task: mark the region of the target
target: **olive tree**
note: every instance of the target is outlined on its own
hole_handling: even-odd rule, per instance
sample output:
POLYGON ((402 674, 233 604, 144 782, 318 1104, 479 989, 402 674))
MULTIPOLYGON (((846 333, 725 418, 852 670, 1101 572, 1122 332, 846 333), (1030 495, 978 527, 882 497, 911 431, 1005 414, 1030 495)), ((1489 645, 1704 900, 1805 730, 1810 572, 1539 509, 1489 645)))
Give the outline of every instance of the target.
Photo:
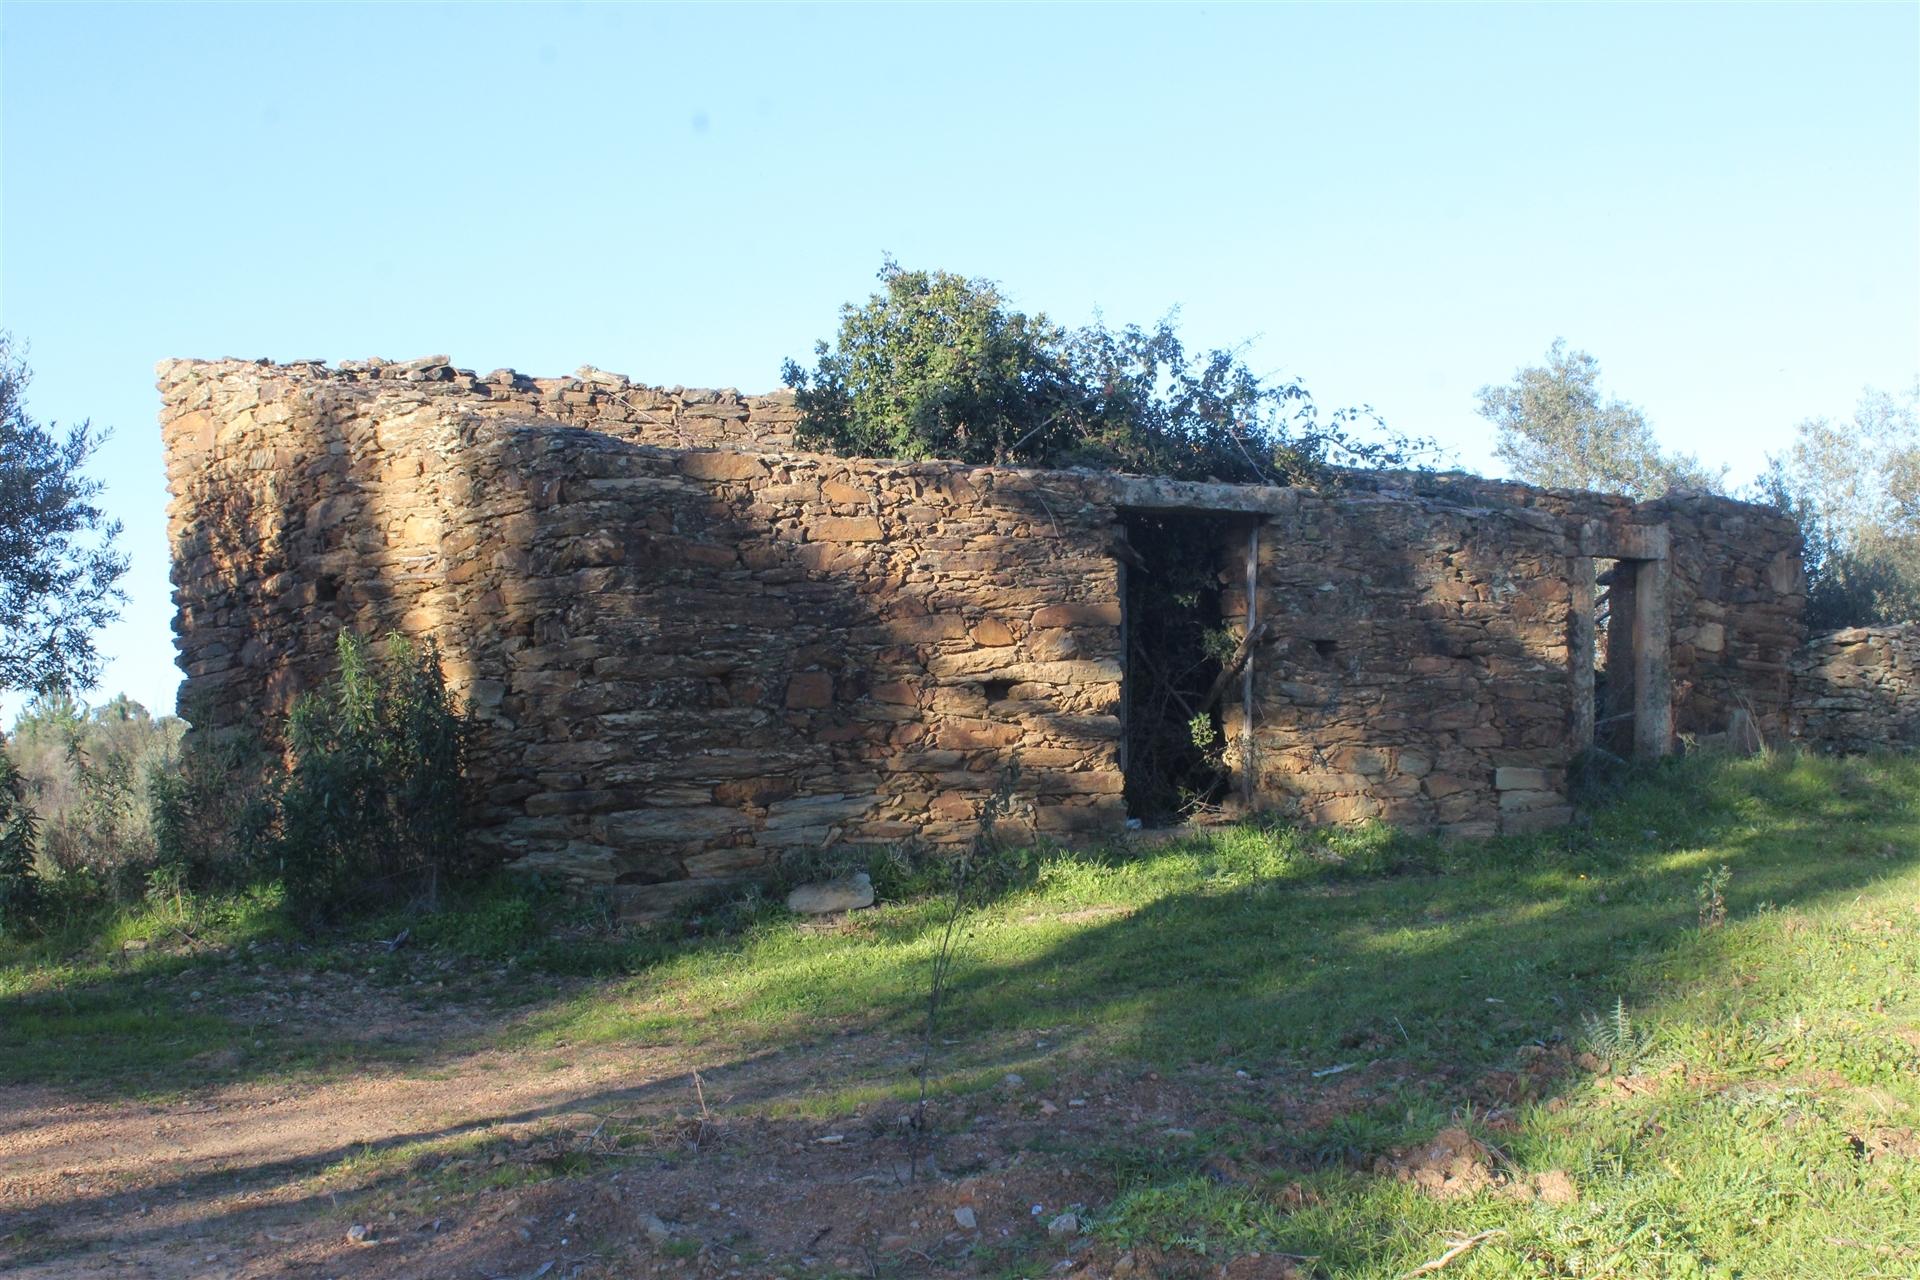
POLYGON ((23 354, 10 335, 0 331, 0 690, 51 690, 93 683, 100 667, 93 634, 114 616, 124 596, 118 585, 128 561, 114 544, 120 527, 100 506, 101 483, 83 474, 83 467, 104 438, 84 422, 62 430, 35 422, 25 409, 24 394, 30 375, 23 354))
POLYGON ((1545 487, 1596 490, 1624 494, 1641 500, 1657 498, 1674 488, 1718 492, 1723 475, 1706 469, 1693 454, 1663 452, 1641 409, 1601 391, 1599 363, 1587 351, 1569 350, 1564 339, 1557 339, 1547 353, 1546 364, 1517 369, 1513 383, 1480 388, 1478 412, 1494 424, 1497 434, 1495 453, 1520 481, 1545 487))
POLYGON ((1816 417, 1799 422, 1792 446, 1782 455, 1770 456, 1768 468, 1756 483, 1757 495, 1792 514, 1802 529, 1809 594, 1808 622, 1818 630, 1920 619, 1920 380, 1901 394, 1867 389, 1848 422, 1816 417))

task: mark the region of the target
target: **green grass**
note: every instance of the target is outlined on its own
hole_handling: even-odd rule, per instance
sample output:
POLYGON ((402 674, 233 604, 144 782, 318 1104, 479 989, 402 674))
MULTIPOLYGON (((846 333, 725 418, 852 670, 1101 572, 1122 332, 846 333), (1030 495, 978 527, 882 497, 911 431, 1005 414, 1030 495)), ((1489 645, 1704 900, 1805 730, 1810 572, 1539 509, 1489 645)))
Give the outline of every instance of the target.
MULTIPOLYGON (((1875 1136, 1920 1127, 1920 761, 1786 757, 1750 761, 1688 760, 1633 774, 1573 829, 1522 839, 1451 843, 1375 830, 1319 833, 1244 828, 1132 854, 1052 854, 966 915, 934 1068, 942 1092, 990 1090, 1012 1069, 1036 1092, 1050 1081, 1155 1071, 1212 1095, 1230 1118, 1185 1139, 1123 1131, 1083 1157, 1105 1172, 1116 1192, 1093 1216, 1110 1247, 1176 1246, 1217 1258, 1255 1250, 1312 1256, 1326 1276, 1399 1277, 1467 1233, 1499 1231, 1446 1268, 1452 1277, 1631 1276, 1903 1276, 1920 1274, 1920 1160, 1876 1151, 1875 1136), (1373 1170, 1374 1160, 1456 1124, 1495 1144, 1506 1188, 1443 1201, 1373 1170), (1574 1048, 1597 1053, 1634 1084, 1575 1067, 1492 1119, 1482 1081, 1574 1048), (1360 1080, 1317 1128, 1289 1125, 1275 1099, 1313 1097, 1360 1080), (1510 1184, 1563 1172, 1580 1193, 1572 1204, 1515 1197, 1510 1184), (1225 1155, 1247 1174, 1223 1183, 1205 1167, 1225 1155)), ((306 952, 293 952, 269 900, 230 902, 198 931, 236 949, 258 942, 285 965, 371 967, 403 984, 425 963, 506 973, 498 1018, 482 1034, 418 1050, 420 1070, 463 1048, 517 1044, 535 1067, 582 1044, 682 1045, 744 1059, 859 1034, 872 1059, 821 1071, 818 1086, 757 1105, 775 1115, 826 1116, 915 1091, 910 1066, 945 908, 937 898, 895 903, 821 930, 758 903, 722 914, 737 933, 545 936, 556 902, 493 885, 438 917, 369 920, 306 952), (415 929, 415 946, 371 962, 367 951, 403 926, 415 929)), ((180 1061, 253 1036, 180 1000, 172 969, 209 961, 146 953, 129 961, 112 938, 173 927, 135 915, 96 937, 0 947, 0 1077, 139 1088, 138 1058, 180 1061)), ((325 1051, 268 1043, 241 1070, 331 1070, 325 1051)))
MULTIPOLYGON (((230 1012, 235 1004, 301 980, 325 988, 344 974, 377 987, 401 987, 424 976, 444 978, 443 988, 511 1010, 537 1000, 554 989, 539 960, 552 954, 555 972, 593 971, 545 931, 556 919, 576 914, 553 893, 497 879, 455 896, 434 914, 395 912, 365 917, 326 934, 304 934, 291 921, 276 887, 145 900, 123 905, 80 904, 42 935, 0 939, 0 1081, 59 1083, 95 1091, 166 1095, 213 1079, 329 1075, 376 1062, 407 1063, 430 1057, 443 1047, 362 1038, 349 1042, 303 1028, 296 1017, 270 1024, 230 1012), (414 947, 391 953, 382 942, 407 928, 420 937, 414 947), (480 960, 522 970, 510 983, 480 960)), ((619 945, 621 962, 634 962, 657 942, 628 941, 619 945)))
MULTIPOLYGON (((1447 1268, 1452 1276, 1859 1276, 1920 1274, 1920 1175, 1912 1158, 1863 1159, 1856 1143, 1874 1129, 1920 1126, 1920 762, 1787 758, 1677 763, 1638 777, 1579 828, 1528 839, 1450 845, 1373 831, 1320 836, 1239 830, 1126 859, 1064 856, 1044 863, 1034 884, 970 913, 942 1035, 948 1087, 981 1088, 1002 1072, 1093 1071, 1140 1063, 1202 1079, 1246 1071, 1256 1084, 1312 1089, 1313 1070, 1390 1059, 1408 1080, 1322 1133, 1295 1133, 1260 1115, 1170 1162, 1152 1148, 1118 1153, 1120 1192, 1100 1230, 1115 1245, 1177 1242, 1213 1254, 1265 1249, 1315 1256, 1332 1276, 1396 1276, 1443 1251, 1452 1233, 1504 1230, 1447 1268), (1480 1124, 1467 1102, 1474 1080, 1545 1046, 1580 1043, 1620 1010, 1647 1093, 1623 1093, 1578 1070, 1556 1086, 1556 1106, 1524 1105, 1493 1135, 1518 1177, 1559 1170, 1581 1191, 1575 1205, 1522 1202, 1496 1192, 1446 1203, 1365 1169, 1369 1157, 1424 1141, 1446 1123, 1480 1124), (1230 1148, 1283 1150, 1268 1185, 1224 1186, 1196 1173, 1202 1156, 1230 1148), (1701 886, 1724 864, 1726 923, 1703 928, 1701 886), (1304 1209, 1275 1202, 1274 1188, 1304 1177, 1318 1200, 1304 1209)), ((926 902, 885 909, 833 933, 767 923, 727 946, 692 947, 622 986, 600 988, 537 1012, 518 1033, 531 1043, 732 1043, 748 1054, 859 1027, 908 1038, 918 1026, 941 908, 926 902)), ((878 1062, 785 1106, 824 1113, 913 1087, 897 1062, 878 1062)))
MULTIPOLYGON (((1764 940, 1775 930, 1806 927, 1801 909, 1857 892, 1879 897, 1910 889, 1920 835, 1920 768, 1907 762, 1799 761, 1674 765, 1641 782, 1582 827, 1533 839, 1446 844, 1374 830, 1325 834, 1238 829, 1129 858, 1061 855, 1043 864, 1034 883, 969 914, 945 1034, 1001 1038, 1065 1026, 1059 1038, 1169 1065, 1199 1061, 1259 1071, 1322 1066, 1391 1049, 1421 1066, 1487 1067, 1529 1041, 1574 1031, 1580 1012, 1672 1000, 1677 983, 1776 957, 1788 965, 1736 994, 1747 1016, 1783 1000, 1807 1017, 1832 1013, 1832 983, 1808 990, 1805 955, 1764 940), (1694 893, 1709 868, 1725 863, 1735 870, 1727 896, 1734 924, 1702 933, 1694 893)), ((944 903, 929 899, 858 916, 842 931, 808 932, 774 919, 722 943, 692 943, 627 983, 596 987, 531 1017, 523 1033, 537 1042, 732 1040, 752 1049, 853 1026, 914 1031, 944 903)), ((1854 962, 1912 959, 1890 933, 1854 962)))

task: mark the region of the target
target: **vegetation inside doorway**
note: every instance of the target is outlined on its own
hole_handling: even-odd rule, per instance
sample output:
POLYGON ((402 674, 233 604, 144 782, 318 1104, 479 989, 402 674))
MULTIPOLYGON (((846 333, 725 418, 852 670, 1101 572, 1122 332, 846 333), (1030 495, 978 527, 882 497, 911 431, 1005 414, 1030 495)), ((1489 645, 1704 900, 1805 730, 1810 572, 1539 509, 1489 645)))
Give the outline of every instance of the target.
POLYGON ((1130 513, 1126 518, 1126 681, 1125 799, 1129 816, 1150 827, 1186 822, 1219 804, 1228 794, 1233 776, 1225 758, 1229 737, 1237 731, 1239 698, 1230 693, 1242 628, 1229 626, 1222 593, 1244 570, 1245 519, 1213 513, 1130 513))
POLYGON ((1633 619, 1635 562, 1603 558, 1595 560, 1596 578, 1594 638, 1594 746, 1623 760, 1634 752, 1635 688, 1633 619))

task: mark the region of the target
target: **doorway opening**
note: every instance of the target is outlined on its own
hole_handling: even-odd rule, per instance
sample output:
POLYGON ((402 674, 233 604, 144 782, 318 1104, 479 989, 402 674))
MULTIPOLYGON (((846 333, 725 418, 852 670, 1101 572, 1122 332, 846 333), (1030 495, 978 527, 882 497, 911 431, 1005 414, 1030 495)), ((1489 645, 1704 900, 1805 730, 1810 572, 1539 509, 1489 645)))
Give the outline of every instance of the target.
POLYGON ((1591 654, 1587 657, 1592 666, 1593 745, 1623 759, 1632 752, 1634 710, 1632 640, 1632 564, 1609 558, 1595 558, 1591 654), (1614 626, 1616 619, 1625 625, 1614 626))
POLYGON ((1244 592, 1232 590, 1245 570, 1246 518, 1194 512, 1133 512, 1122 516, 1125 543, 1124 640, 1124 797, 1129 817, 1150 828, 1192 821, 1219 806, 1232 792, 1229 734, 1238 733, 1239 685, 1227 679, 1245 624, 1244 592))
POLYGON ((1667 567, 1665 560, 1596 556, 1575 559, 1572 653, 1575 698, 1573 739, 1576 749, 1591 746, 1619 758, 1663 756, 1672 750, 1672 706, 1668 656, 1667 567))

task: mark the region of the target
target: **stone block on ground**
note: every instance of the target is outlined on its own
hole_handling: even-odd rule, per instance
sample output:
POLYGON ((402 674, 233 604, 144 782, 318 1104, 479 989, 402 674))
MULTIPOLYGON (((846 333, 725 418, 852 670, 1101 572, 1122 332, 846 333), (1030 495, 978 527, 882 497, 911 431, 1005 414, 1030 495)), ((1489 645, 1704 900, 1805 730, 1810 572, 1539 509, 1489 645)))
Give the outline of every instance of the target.
POLYGON ((857 872, 849 875, 798 886, 789 893, 786 900, 788 908, 797 914, 820 915, 866 908, 874 904, 875 896, 868 872, 857 872))

